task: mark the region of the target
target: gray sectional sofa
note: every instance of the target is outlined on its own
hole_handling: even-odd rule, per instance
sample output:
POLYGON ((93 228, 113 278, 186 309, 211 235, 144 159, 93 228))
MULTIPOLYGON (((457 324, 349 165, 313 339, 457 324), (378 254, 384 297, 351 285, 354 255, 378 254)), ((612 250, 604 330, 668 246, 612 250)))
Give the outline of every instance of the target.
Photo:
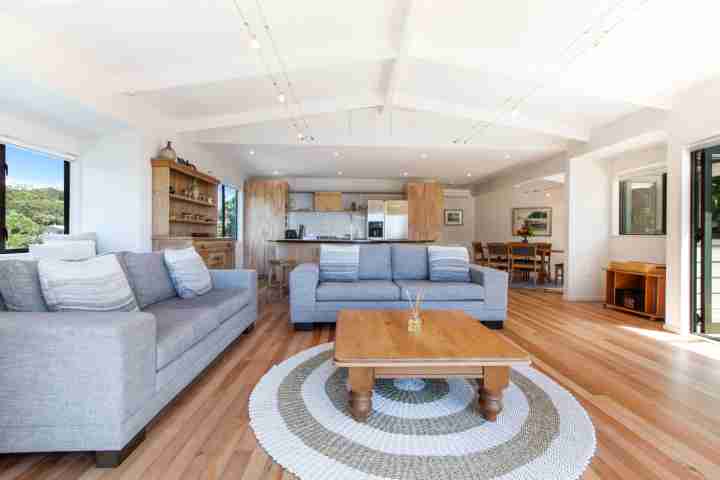
POLYGON ((307 330, 313 328, 314 323, 335 322, 339 309, 408 309, 405 290, 414 296, 421 289, 424 293, 423 309, 460 309, 492 328, 502 328, 507 312, 507 300, 508 278, 506 272, 470 264, 470 282, 430 282, 427 246, 400 244, 364 244, 359 246, 360 259, 359 268, 359 280, 355 282, 321 282, 319 264, 306 263, 298 266, 290 274, 290 318, 296 330, 307 330))
POLYGON ((182 300, 175 293, 160 253, 134 254, 119 254, 141 311, 132 313, 54 313, 0 312, 0 452, 95 451, 97 466, 108 467, 118 465, 144 435, 144 429, 148 422, 240 335, 251 330, 257 318, 257 272, 250 270, 211 270, 213 290, 203 296, 182 300))

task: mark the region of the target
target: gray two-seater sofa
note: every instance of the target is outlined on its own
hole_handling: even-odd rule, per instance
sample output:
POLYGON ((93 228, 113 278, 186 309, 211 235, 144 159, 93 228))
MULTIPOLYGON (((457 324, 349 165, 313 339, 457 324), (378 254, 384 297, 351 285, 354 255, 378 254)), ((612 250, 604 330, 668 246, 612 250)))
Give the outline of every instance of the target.
POLYGON ((424 295, 423 309, 461 309, 490 328, 501 328, 507 315, 507 299, 508 277, 506 272, 470 264, 470 282, 435 282, 430 280, 428 260, 428 248, 424 245, 392 244, 360 244, 359 280, 354 282, 322 282, 318 264, 304 263, 292 270, 290 277, 290 318, 296 330, 311 330, 315 323, 336 322, 337 314, 341 309, 408 309, 407 292, 414 297, 421 289, 424 295))
POLYGON ((257 272, 250 270, 211 270, 213 289, 207 294, 191 299, 180 299, 174 291, 161 253, 119 254, 142 312, 129 313, 44 313, 0 312, 0 452, 95 451, 97 466, 112 467, 120 463, 144 437, 144 430, 149 421, 240 335, 251 330, 257 318, 257 272))

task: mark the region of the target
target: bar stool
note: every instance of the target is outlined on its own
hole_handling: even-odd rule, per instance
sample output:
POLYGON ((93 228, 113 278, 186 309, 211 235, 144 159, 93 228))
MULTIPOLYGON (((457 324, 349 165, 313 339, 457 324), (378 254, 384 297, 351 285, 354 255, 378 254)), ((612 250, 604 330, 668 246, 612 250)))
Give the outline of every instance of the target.
POLYGON ((266 299, 268 303, 278 293, 280 299, 284 298, 286 292, 289 291, 289 275, 292 269, 297 265, 296 261, 288 259, 283 259, 279 258, 278 245, 268 241, 267 258, 267 288, 268 292, 266 299))

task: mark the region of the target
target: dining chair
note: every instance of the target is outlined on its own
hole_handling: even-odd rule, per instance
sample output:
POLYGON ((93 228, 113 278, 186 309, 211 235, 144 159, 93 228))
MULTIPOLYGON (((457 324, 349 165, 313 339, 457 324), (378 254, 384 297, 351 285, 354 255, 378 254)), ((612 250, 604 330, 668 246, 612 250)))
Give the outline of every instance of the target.
POLYGON ((488 265, 487 264, 487 258, 484 251, 482 242, 472 242, 472 257, 473 263, 484 266, 488 265))
POLYGON ((537 278, 541 270, 542 266, 541 262, 538 258, 537 244, 522 243, 511 243, 508 245, 509 253, 510 275, 512 279, 517 271, 529 275, 533 273, 535 274, 533 281, 537 284, 537 278))
POLYGON ((537 254, 541 261, 541 279, 543 282, 552 280, 551 263, 552 244, 548 242, 537 242, 535 244, 537 248, 537 254))
POLYGON ((502 270, 509 271, 509 264, 508 247, 506 243, 489 242, 486 244, 488 251, 487 263, 486 266, 502 270))

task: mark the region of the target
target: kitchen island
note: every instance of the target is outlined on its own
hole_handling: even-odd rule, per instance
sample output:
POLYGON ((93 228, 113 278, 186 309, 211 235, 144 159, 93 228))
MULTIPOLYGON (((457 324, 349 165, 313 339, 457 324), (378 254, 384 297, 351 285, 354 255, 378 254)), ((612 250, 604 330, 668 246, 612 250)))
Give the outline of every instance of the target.
POLYGON ((429 244, 433 242, 416 240, 400 239, 393 240, 355 239, 327 238, 329 239, 279 239, 268 242, 270 247, 274 248, 274 258, 286 260, 290 260, 296 263, 319 263, 320 247, 323 244, 388 244, 396 243, 409 244, 429 244))

